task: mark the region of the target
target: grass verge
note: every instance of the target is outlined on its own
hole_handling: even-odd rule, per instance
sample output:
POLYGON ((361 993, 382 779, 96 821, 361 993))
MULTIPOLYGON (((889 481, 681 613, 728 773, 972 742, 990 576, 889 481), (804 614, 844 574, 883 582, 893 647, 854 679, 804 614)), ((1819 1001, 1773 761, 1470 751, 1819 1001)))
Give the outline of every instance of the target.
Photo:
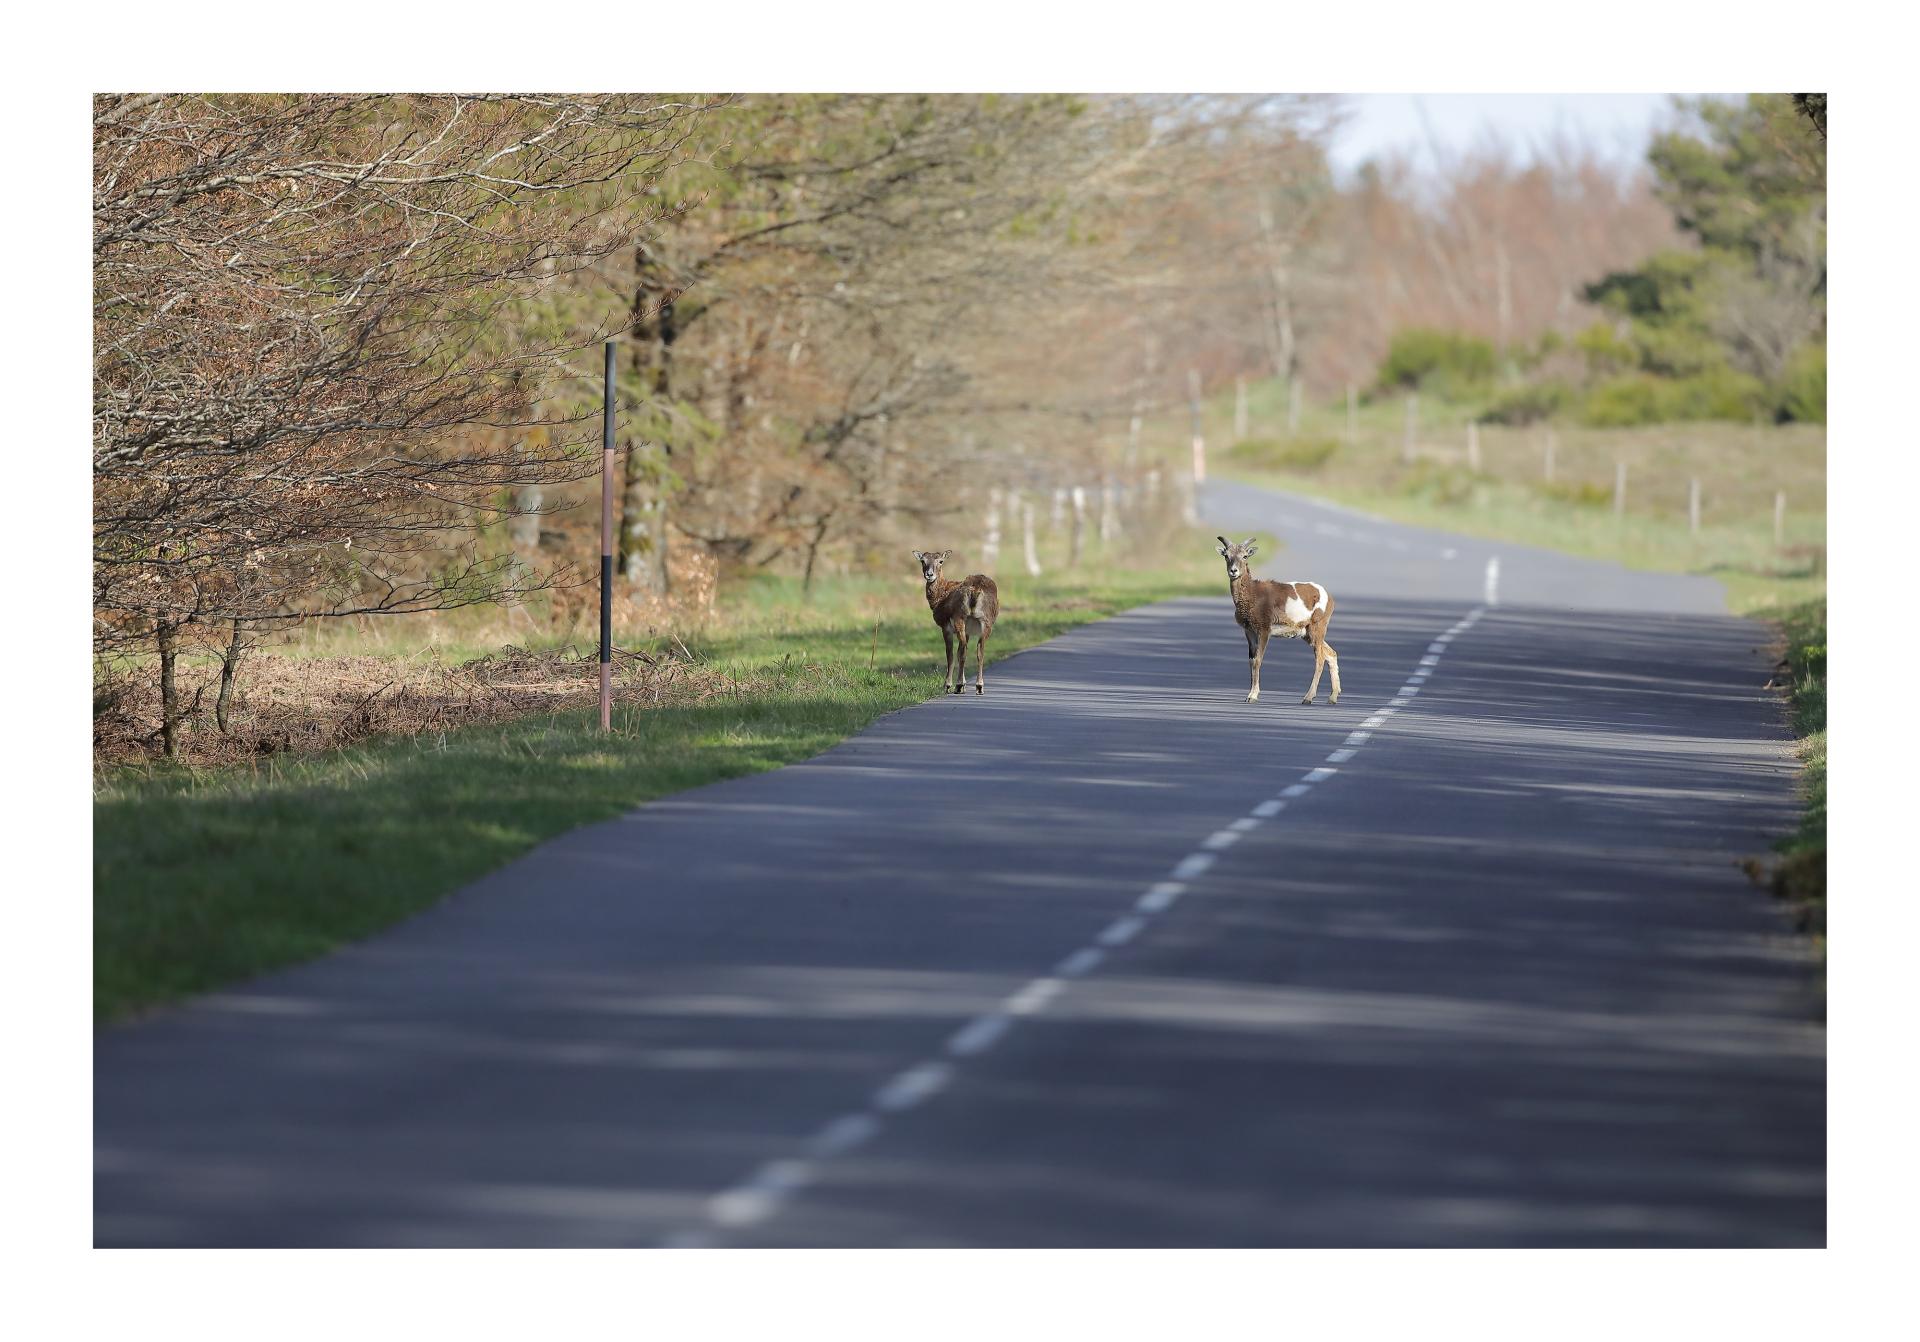
POLYGON ((1801 822, 1795 833, 1775 845, 1782 856, 1768 875, 1773 892, 1789 902, 1801 929, 1811 936, 1823 963, 1826 945, 1826 785, 1827 781, 1826 678, 1827 629, 1825 600, 1795 606, 1782 617, 1785 648, 1783 657, 1799 754, 1804 764, 1802 783, 1804 805, 1801 822))
MULTIPOLYGON (((779 767, 822 751, 884 714, 940 692, 942 646, 914 583, 853 578, 824 584, 807 600, 792 581, 771 579, 748 585, 706 630, 684 639, 694 658, 721 673, 697 701, 617 706, 612 737, 600 735, 593 712, 563 712, 398 739, 378 739, 327 753, 274 755, 244 767, 116 766, 97 772, 94 823, 95 1019, 102 1023, 315 955, 393 923, 554 835, 679 790, 779 767)), ((1160 572, 1083 571, 1083 576, 1005 579, 991 660, 1139 604, 1218 588, 1211 546, 1192 541, 1193 561, 1160 572)))

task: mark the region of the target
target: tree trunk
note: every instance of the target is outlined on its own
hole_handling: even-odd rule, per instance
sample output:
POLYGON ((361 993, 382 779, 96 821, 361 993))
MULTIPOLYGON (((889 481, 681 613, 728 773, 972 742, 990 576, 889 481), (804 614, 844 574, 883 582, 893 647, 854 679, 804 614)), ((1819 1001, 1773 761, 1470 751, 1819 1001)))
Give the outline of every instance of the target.
POLYGON ((631 313, 631 366, 640 395, 654 405, 653 419, 658 428, 657 456, 642 452, 637 443, 630 443, 619 527, 621 572, 628 581, 665 595, 671 589, 667 545, 666 466, 671 463, 672 447, 668 438, 672 372, 672 347, 677 336, 675 307, 668 281, 645 244, 636 249, 636 281, 631 313))
POLYGON ((232 623, 230 641, 223 655, 219 690, 216 702, 216 723, 220 732, 227 733, 229 729, 229 714, 231 695, 243 642, 243 622, 236 618, 232 623))
POLYGON ((818 522, 807 544, 806 557, 803 573, 803 593, 810 598, 815 574, 817 558, 829 525, 828 519, 823 518, 818 522))

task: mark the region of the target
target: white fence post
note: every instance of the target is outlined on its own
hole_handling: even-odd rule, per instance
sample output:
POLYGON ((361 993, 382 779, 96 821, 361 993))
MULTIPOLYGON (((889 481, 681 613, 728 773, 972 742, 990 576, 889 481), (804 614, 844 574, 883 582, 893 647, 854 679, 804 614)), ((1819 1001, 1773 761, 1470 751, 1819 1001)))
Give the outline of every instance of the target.
POLYGON ((989 489, 985 539, 983 544, 982 561, 983 569, 991 570, 997 562, 1001 536, 1000 529, 1002 490, 996 486, 989 489))
POLYGON ((1774 503, 1773 521, 1774 539, 1774 544, 1777 549, 1784 545, 1784 526, 1786 506, 1786 494, 1784 490, 1776 492, 1774 503))
POLYGON ((1699 478, 1690 478, 1688 506, 1690 535, 1697 539, 1700 530, 1701 512, 1701 488, 1699 478))
POLYGON ((1248 406, 1245 376, 1235 376, 1236 393, 1234 417, 1234 433, 1236 441, 1244 441, 1248 434, 1248 406))
POLYGON ((1618 461, 1616 465, 1614 499, 1614 511, 1617 517, 1624 517, 1627 481, 1627 467, 1624 461, 1618 461))
POLYGON ((1296 373, 1289 380, 1288 432, 1290 436, 1298 433, 1302 409, 1302 394, 1301 381, 1296 373))
POLYGON ((1032 502, 1028 501, 1022 504, 1022 519, 1025 561, 1028 574, 1033 577, 1039 577, 1042 571, 1037 556, 1035 532, 1035 510, 1032 502))
POLYGON ((1071 489, 1072 517, 1070 540, 1069 567, 1077 567, 1081 555, 1086 503, 1084 487, 1076 485, 1071 489))

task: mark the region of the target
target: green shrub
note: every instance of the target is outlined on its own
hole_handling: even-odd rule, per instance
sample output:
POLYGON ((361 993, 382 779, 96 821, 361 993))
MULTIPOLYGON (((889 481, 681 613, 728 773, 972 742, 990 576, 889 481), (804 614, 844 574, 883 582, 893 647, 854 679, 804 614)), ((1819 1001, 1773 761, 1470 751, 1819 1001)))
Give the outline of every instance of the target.
POLYGON ((1313 471, 1324 467, 1340 448, 1340 442, 1331 438, 1302 438, 1293 440, 1260 439, 1246 440, 1235 444, 1226 452, 1230 461, 1257 470, 1286 471, 1313 471))
POLYGON ((1497 396, 1480 416, 1482 422, 1514 426, 1525 426, 1550 418, 1561 410, 1569 398, 1569 391, 1563 383, 1544 382, 1514 388, 1497 396))
POLYGON ((1631 373, 1609 378, 1588 391, 1580 416, 1583 423, 1596 427, 1628 427, 1661 422, 1665 417, 1665 393, 1661 380, 1647 374, 1631 373))
POLYGON ((1782 376, 1776 408, 1776 418, 1807 423, 1826 423, 1826 352, 1823 344, 1809 344, 1801 348, 1791 359, 1782 376))
POLYGON ((1628 373, 1608 379, 1591 388, 1581 409, 1581 422, 1594 427, 1628 427, 1669 422, 1709 420, 1747 421, 1767 409, 1767 392, 1759 380, 1723 367, 1684 378, 1664 378, 1645 373, 1628 373))
POLYGON ((1575 336, 1574 346, 1584 357, 1590 372, 1597 375, 1617 373, 1636 367, 1639 362, 1639 353, 1636 347, 1617 332, 1613 323, 1602 321, 1594 323, 1575 336))
POLYGON ((1490 382, 1495 372, 1495 353, 1489 341, 1460 333, 1428 328, 1408 328, 1395 333, 1379 372, 1377 384, 1380 389, 1418 389, 1463 394, 1490 382))

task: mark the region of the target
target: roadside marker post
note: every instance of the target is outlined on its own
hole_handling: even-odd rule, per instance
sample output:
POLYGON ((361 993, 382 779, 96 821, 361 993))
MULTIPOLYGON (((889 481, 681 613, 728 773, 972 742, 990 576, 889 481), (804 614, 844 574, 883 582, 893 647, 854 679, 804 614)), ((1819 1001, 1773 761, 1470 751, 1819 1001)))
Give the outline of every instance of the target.
POLYGON ((603 733, 610 732, 611 682, 611 638, 613 547, 613 494, 615 389, 614 384, 614 343, 610 340, 604 343, 603 454, 601 490, 602 520, 600 583, 599 706, 600 727, 603 733))

